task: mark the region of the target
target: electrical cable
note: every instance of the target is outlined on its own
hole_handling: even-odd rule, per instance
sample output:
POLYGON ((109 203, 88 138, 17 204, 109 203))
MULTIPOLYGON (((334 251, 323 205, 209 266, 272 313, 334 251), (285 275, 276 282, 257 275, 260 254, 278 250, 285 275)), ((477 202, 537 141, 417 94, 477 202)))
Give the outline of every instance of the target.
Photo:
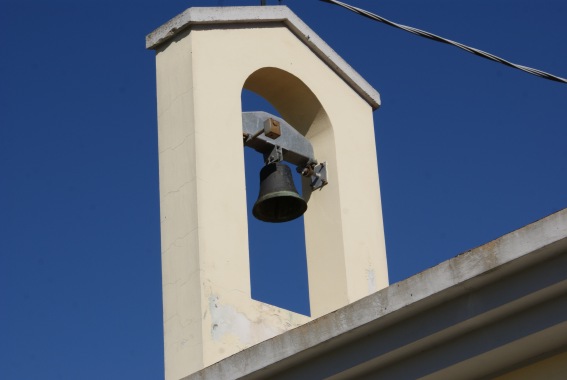
POLYGON ((380 16, 370 12, 354 6, 334 0, 319 0, 321 1, 340 6, 360 15, 406 31, 416 35, 430 39, 439 42, 455 46, 476 55, 505 65, 528 73, 545 79, 563 83, 567 83, 567 79, 559 77, 549 73, 536 69, 516 64, 494 55, 483 51, 439 36, 419 29, 395 23, 380 16))

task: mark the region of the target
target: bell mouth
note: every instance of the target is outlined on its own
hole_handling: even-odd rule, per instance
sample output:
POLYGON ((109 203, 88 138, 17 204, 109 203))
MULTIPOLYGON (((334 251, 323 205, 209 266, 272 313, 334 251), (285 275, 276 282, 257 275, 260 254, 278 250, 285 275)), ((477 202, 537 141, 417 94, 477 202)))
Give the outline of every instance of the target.
POLYGON ((268 194, 258 198, 253 208, 252 212, 255 218, 265 222, 278 223, 290 221, 298 218, 304 214, 307 209, 307 204, 303 198, 296 193, 284 190, 268 194))

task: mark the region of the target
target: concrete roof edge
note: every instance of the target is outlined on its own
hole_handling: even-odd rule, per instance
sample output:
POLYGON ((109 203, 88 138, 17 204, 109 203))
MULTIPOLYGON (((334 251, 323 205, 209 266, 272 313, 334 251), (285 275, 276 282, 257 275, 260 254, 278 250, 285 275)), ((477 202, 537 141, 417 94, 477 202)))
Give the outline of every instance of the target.
POLYGON ((356 329, 363 327, 366 334, 371 329, 380 329, 399 318, 417 314, 440 303, 471 292, 480 287, 495 283, 504 276, 525 270, 537 263, 545 261, 567 251, 567 208, 547 217, 505 235, 493 241, 457 256, 425 271, 397 283, 333 312, 316 319, 306 324, 251 347, 185 378, 189 380, 210 378, 227 379, 237 375, 243 377, 283 361, 292 360, 305 360, 315 348, 324 345, 330 350, 333 346, 332 342, 350 334, 356 329))
POLYGON ((146 36, 146 48, 155 50, 160 45, 168 41, 183 30, 189 29, 194 25, 235 24, 281 22, 287 27, 323 61, 348 84, 374 109, 379 108, 381 102, 379 93, 343 59, 294 13, 286 6, 240 6, 238 7, 195 7, 187 9, 146 36))

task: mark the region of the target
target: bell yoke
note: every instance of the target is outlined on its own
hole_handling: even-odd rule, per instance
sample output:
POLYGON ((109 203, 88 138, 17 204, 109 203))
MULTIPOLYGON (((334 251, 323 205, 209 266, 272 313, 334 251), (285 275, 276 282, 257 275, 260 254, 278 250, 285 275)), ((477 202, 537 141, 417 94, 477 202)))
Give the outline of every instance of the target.
POLYGON ((307 203, 298 193, 294 184, 290 168, 280 161, 286 161, 297 166, 297 170, 303 177, 310 177, 312 190, 319 189, 327 184, 326 169, 325 162, 318 164, 314 156, 311 143, 302 135, 284 120, 265 112, 244 112, 242 116, 244 145, 250 147, 263 154, 265 165, 260 172, 260 189, 259 196, 253 207, 253 215, 261 221, 277 223, 290 221, 299 217, 307 210, 307 203))

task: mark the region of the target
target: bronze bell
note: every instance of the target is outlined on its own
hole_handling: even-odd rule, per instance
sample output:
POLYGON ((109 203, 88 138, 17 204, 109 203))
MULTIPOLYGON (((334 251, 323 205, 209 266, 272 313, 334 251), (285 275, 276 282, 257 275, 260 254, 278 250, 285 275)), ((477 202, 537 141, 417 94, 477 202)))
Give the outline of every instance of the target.
POLYGON ((290 168, 286 164, 279 163, 271 163, 263 167, 260 172, 260 190, 258 198, 253 207, 253 215, 258 219, 262 221, 275 223, 286 222, 297 218, 304 214, 307 209, 307 203, 298 193, 294 184, 290 168))

